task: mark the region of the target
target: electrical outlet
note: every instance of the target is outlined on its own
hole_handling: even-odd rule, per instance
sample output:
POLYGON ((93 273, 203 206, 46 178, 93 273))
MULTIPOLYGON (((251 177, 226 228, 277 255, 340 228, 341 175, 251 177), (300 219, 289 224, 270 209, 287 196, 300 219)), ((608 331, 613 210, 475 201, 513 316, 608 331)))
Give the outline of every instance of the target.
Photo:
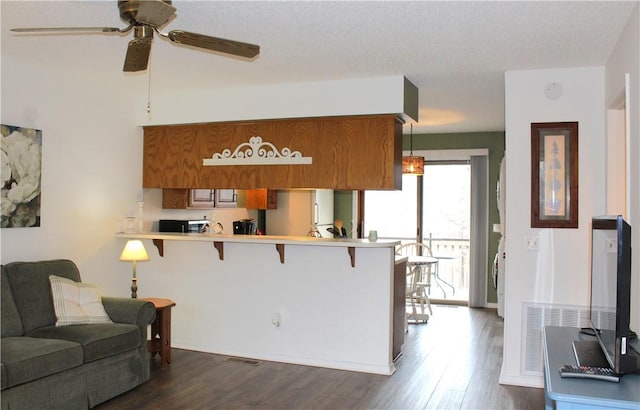
POLYGON ((539 248, 539 236, 525 236, 525 246, 527 250, 538 250, 539 248))

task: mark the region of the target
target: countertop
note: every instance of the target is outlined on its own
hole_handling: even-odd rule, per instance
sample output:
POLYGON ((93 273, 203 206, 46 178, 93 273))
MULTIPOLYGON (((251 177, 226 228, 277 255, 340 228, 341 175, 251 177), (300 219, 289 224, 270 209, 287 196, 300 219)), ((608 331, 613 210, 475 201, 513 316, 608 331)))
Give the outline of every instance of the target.
POLYGON ((262 235, 238 235, 222 234, 200 233, 180 233, 158 232, 147 232, 143 233, 117 233, 115 237, 133 239, 167 240, 178 241, 193 241, 239 243, 299 245, 308 246, 347 247, 374 248, 383 248, 394 247, 400 244, 400 241, 386 240, 380 240, 373 242, 366 239, 334 238, 321 238, 290 236, 262 235))

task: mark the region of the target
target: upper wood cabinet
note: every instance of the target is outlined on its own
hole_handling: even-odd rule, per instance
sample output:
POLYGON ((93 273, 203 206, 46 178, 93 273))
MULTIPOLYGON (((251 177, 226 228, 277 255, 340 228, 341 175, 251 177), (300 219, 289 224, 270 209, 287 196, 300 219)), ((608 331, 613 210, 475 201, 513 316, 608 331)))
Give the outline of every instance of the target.
POLYGON ((219 189, 215 190, 209 189, 162 189, 162 208, 169 209, 204 209, 223 208, 237 207, 237 195, 235 190, 231 189, 219 189))
POLYGON ((186 189, 162 189, 162 208, 169 209, 187 209, 189 206, 189 200, 190 190, 186 189))
POLYGON ((246 191, 246 208, 249 209, 265 210, 272 209, 277 209, 277 191, 269 189, 251 189, 246 191))
POLYGON ((267 188, 275 189, 298 188, 323 188, 353 190, 370 189, 401 189, 402 123, 393 115, 376 115, 252 121, 178 125, 146 126, 144 130, 143 188, 223 188, 244 189, 267 188), (257 135, 280 150, 287 148, 312 158, 312 164, 280 165, 238 165, 204 166, 202 161, 226 150, 233 152, 240 145, 246 143, 257 135))

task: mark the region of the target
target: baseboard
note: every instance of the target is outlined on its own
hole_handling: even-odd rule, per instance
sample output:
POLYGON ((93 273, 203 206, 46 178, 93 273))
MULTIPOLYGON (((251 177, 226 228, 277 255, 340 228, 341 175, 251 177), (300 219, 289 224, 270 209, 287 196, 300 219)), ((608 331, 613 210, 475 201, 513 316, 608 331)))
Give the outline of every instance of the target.
POLYGON ((524 387, 540 388, 544 388, 544 381, 543 377, 537 376, 505 376, 501 373, 499 380, 499 384, 504 385, 510 385, 524 387))
POLYGON ((343 370, 384 375, 392 375, 396 369, 392 361, 388 366, 368 363, 363 363, 321 359, 304 357, 304 358, 291 356, 262 353, 238 351, 212 351, 202 346, 198 346, 172 341, 173 348, 217 354, 227 356, 292 364, 343 370))

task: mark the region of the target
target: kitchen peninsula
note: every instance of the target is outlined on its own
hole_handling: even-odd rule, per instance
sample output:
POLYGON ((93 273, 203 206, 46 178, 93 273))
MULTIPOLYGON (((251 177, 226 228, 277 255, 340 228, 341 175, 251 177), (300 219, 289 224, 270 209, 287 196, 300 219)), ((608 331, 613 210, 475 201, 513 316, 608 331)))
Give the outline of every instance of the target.
MULTIPOLYGON (((173 312, 173 345, 177 347, 226 355, 390 375, 395 371, 393 360, 402 343, 394 329, 404 325, 403 320, 394 320, 394 269, 396 281, 404 279, 404 267, 397 269, 394 251, 397 241, 370 242, 366 240, 309 238, 305 237, 160 233, 116 234, 120 238, 144 240, 152 260, 154 270, 140 280, 141 293, 146 297, 151 292, 159 292, 175 301, 180 308, 173 312), (154 243, 159 253, 153 250, 154 243)), ((396 300, 396 311, 401 306, 396 300)))

